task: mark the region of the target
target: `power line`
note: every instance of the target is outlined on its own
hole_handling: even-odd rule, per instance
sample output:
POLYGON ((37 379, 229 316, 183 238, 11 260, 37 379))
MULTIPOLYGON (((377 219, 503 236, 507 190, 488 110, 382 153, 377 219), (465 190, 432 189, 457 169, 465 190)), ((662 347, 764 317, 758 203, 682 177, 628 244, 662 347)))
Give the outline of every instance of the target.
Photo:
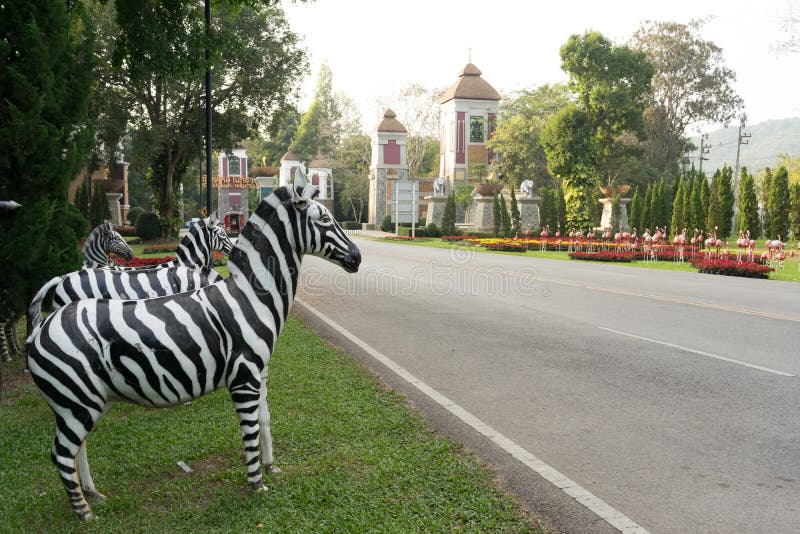
POLYGON ((699 173, 702 173, 702 167, 703 161, 707 161, 709 158, 703 156, 710 153, 710 146, 704 143, 708 140, 708 134, 703 134, 701 137, 701 141, 699 157, 699 173))

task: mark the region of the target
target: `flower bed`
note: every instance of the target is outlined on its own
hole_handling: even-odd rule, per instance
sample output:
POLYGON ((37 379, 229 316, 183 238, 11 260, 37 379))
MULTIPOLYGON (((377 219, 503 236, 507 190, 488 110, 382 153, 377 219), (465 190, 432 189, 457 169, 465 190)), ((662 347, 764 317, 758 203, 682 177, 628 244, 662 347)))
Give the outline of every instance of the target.
POLYGON ((486 242, 482 243, 483 247, 489 250, 497 251, 512 252, 525 252, 528 248, 526 243, 522 242, 504 241, 500 241, 496 242, 486 242))
POLYGON ((443 236, 440 238, 444 241, 452 242, 459 241, 469 240, 473 240, 477 239, 477 237, 471 236, 462 236, 458 235, 460 236, 443 236))
POLYGON ((171 253, 173 253, 176 249, 176 245, 149 245, 143 249, 142 253, 145 254, 171 253))
POLYGON ((118 257, 116 259, 117 264, 124 267, 151 267, 174 260, 175 256, 166 256, 162 257, 153 257, 147 258, 139 257, 135 257, 130 260, 126 260, 118 257))
POLYGON ((738 262, 734 260, 698 258, 691 263, 701 273, 743 277, 756 278, 768 278, 770 272, 775 271, 771 267, 753 262, 738 262))
POLYGON ((570 259, 591 261, 610 262, 623 262, 627 263, 635 261, 635 252, 601 251, 597 252, 572 252, 568 254, 570 259))

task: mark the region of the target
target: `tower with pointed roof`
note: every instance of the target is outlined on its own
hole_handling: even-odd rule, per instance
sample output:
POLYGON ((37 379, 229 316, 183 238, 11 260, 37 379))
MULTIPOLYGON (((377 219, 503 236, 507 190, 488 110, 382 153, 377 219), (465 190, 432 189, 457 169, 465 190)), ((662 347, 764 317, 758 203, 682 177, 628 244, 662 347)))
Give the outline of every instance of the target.
POLYGON ((455 183, 479 179, 478 172, 481 168, 488 169, 495 157, 486 144, 493 134, 496 124, 500 94, 487 82, 482 78, 482 73, 470 60, 459 74, 455 82, 440 99, 440 121, 442 129, 440 143, 440 176, 446 179, 451 187, 455 183), (483 164, 476 168, 472 168, 477 164, 483 164))
POLYGON ((369 173, 369 213, 368 220, 369 224, 380 225, 387 212, 387 203, 391 200, 389 195, 392 189, 387 185, 392 180, 408 180, 408 167, 406 157, 406 148, 408 133, 405 127, 397 120, 396 115, 391 109, 387 109, 381 121, 376 127, 371 136, 372 142, 372 155, 369 173))
POLYGON ((317 200, 322 202, 325 206, 332 210, 333 208, 333 183, 332 168, 333 164, 322 154, 318 152, 314 159, 308 164, 308 175, 312 184, 318 187, 320 193, 317 200))
POLYGON ((293 181, 293 168, 302 167, 305 173, 305 169, 300 160, 299 156, 296 155, 291 147, 290 147, 282 157, 280 163, 279 186, 287 186, 293 181))

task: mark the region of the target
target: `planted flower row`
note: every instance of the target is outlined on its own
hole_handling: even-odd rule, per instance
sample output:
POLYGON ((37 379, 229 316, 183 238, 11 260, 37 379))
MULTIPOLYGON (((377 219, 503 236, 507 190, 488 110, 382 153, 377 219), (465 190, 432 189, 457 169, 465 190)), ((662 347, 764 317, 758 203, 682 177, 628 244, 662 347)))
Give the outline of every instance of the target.
POLYGON ((775 271, 771 267, 753 262, 738 262, 734 260, 698 258, 691 263, 701 273, 755 278, 768 278, 770 272, 775 271))
POLYGON ((623 252, 617 251, 609 251, 587 252, 572 252, 568 254, 570 259, 607 262, 623 262, 628 263, 635 260, 636 253, 628 251, 623 252))

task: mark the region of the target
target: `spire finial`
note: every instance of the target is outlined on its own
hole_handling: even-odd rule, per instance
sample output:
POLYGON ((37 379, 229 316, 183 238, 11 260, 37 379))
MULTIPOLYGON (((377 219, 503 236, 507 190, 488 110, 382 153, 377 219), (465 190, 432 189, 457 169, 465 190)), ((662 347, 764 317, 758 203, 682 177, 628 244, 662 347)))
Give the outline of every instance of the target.
POLYGON ((468 63, 472 63, 472 52, 471 48, 468 48, 468 63))

